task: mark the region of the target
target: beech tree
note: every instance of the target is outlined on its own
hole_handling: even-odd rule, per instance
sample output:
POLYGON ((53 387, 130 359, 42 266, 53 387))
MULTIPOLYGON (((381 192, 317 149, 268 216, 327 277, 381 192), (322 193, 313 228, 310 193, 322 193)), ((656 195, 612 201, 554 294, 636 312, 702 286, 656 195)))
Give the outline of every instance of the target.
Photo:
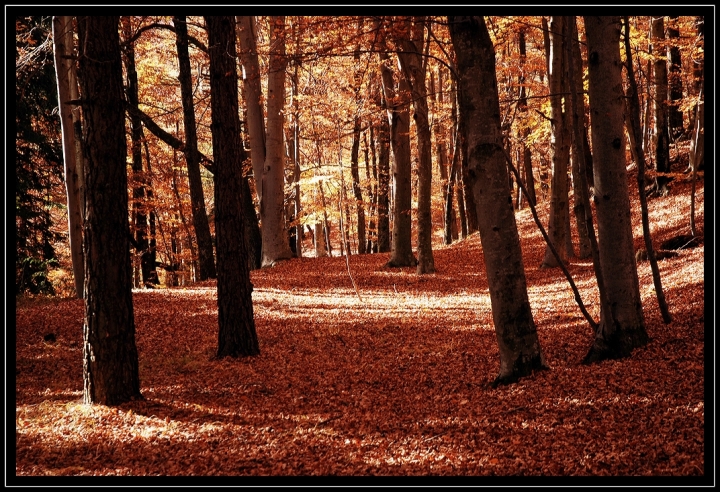
POLYGON ((257 355, 259 349, 254 321, 248 260, 243 211, 244 192, 243 187, 242 164, 245 158, 240 138, 240 125, 238 111, 237 77, 235 47, 235 19, 231 16, 210 16, 206 18, 210 59, 210 71, 213 151, 215 174, 215 221, 218 276, 217 287, 219 332, 217 358, 257 355))
POLYGON ((620 35, 620 16, 585 16, 585 24, 588 47, 589 92, 594 160, 595 205, 597 217, 599 258, 607 299, 601 306, 600 322, 593 344, 584 360, 586 363, 629 356, 634 348, 645 345, 648 339, 644 323, 637 271, 634 254, 625 153, 625 135, 623 122, 624 102, 619 45, 620 35))
POLYGON ((500 121, 500 112, 495 67, 495 51, 483 18, 478 16, 447 18, 457 60, 459 109, 466 117, 466 134, 468 145, 468 175, 475 198, 480 236, 487 275, 494 321, 500 354, 500 372, 492 385, 511 383, 535 370, 546 368, 529 302, 522 255, 507 174, 500 121))
POLYGON ((79 107, 70 102, 78 100, 78 85, 73 56, 74 49, 72 16, 53 16, 53 31, 54 53, 58 93, 58 105, 61 125, 65 179, 67 198, 69 240, 76 294, 78 298, 84 298, 84 280, 82 239, 83 217, 83 164, 82 149, 80 145, 80 135, 76 133, 80 128, 79 107))
POLYGON ((85 320, 83 328, 83 396, 86 403, 116 405, 132 399, 141 398, 132 296, 131 268, 129 248, 128 209, 125 126, 122 73, 119 33, 119 16, 88 16, 78 18, 79 44, 79 64, 81 79, 84 126, 85 181, 86 185, 84 240, 85 264, 85 320))

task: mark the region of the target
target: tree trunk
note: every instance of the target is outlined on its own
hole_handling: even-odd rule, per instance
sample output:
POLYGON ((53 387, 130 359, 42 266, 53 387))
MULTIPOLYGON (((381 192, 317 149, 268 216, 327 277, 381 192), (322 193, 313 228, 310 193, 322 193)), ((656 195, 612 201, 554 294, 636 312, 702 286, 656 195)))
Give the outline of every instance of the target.
POLYGON ((73 39, 72 16, 53 16, 53 26, 54 55, 58 92, 58 104, 61 124, 65 179, 68 209, 68 235, 76 294, 79 299, 84 299, 84 275, 82 241, 83 220, 81 194, 82 155, 78 155, 76 146, 80 139, 80 135, 76 135, 75 120, 79 122, 78 109, 67 102, 78 99, 77 80, 75 72, 75 64, 72 58, 73 50, 73 39))
POLYGON ((682 63, 680 49, 677 44, 680 37, 679 30, 677 26, 678 16, 671 16, 669 19, 669 24, 667 28, 667 37, 668 41, 667 52, 667 60, 670 64, 668 70, 668 116, 669 136, 674 142, 684 134, 683 113, 679 107, 681 101, 683 97, 682 80, 682 63))
POLYGON ((621 64, 619 49, 620 24, 618 16, 597 17, 585 16, 589 58, 589 89, 593 147, 595 162, 594 170, 595 200, 598 225, 598 240, 600 265, 607 293, 607 302, 602 305, 600 323, 593 345, 583 361, 588 363, 605 359, 614 359, 629 356, 634 348, 645 345, 649 339, 645 330, 634 252, 625 155, 626 148, 623 127, 624 96, 622 87, 621 64))
MULTIPOLYGON (((651 35, 653 46, 653 52, 656 57, 653 64, 654 90, 654 105, 655 131, 653 140, 655 151, 655 168, 658 173, 670 173, 669 148, 668 112, 667 100, 668 88, 667 63, 664 56, 665 52, 664 17, 653 17, 651 23, 651 35)), ((653 192, 663 196, 669 192, 667 185, 668 181, 667 176, 656 176, 653 192)))
POLYGON ((644 182, 645 158, 641 143, 640 109, 637 83, 635 79, 630 42, 630 32, 629 19, 625 15, 625 33, 624 40, 626 56, 626 64, 629 88, 626 101, 629 117, 631 124, 628 128, 628 133, 632 136, 633 154, 636 155, 638 188, 641 207, 643 234, 647 252, 651 267, 655 289, 663 319, 667 325, 672 321, 665 298, 656 258, 654 253, 648 217, 647 200, 644 193, 644 182))
MULTIPOLYGON (((563 103, 563 95, 567 81, 566 44, 566 38, 563 34, 563 16, 553 16, 550 21, 549 28, 550 45, 545 51, 549 52, 548 67, 548 82, 550 95, 552 126, 551 146, 552 154, 552 168, 550 208, 548 228, 548 234, 553 245, 558 252, 561 259, 565 264, 571 252, 566 248, 566 222, 569 217, 567 172, 569 160, 569 140, 567 118, 563 103)), ((550 268, 558 266, 558 262, 550 248, 546 247, 545 254, 541 268, 550 268)))
POLYGON ((457 70, 459 78, 459 110, 466 115, 469 158, 468 172, 476 199, 480 236, 489 286, 493 316, 500 354, 500 371, 493 385, 505 384, 517 381, 521 377, 529 375, 532 371, 546 368, 528 298, 521 248, 507 178, 507 168, 503 150, 493 45, 482 17, 448 17, 450 33, 457 59, 457 70))
POLYGON ((379 253, 383 253, 390 252, 391 248, 390 243, 390 223, 389 219, 390 207, 390 201, 389 197, 390 189, 390 131, 388 118, 385 116, 388 106, 383 94, 381 96, 381 105, 383 116, 379 119, 377 139, 378 151, 378 188, 377 197, 378 235, 377 240, 379 253))
MULTIPOLYGON (((525 186, 528 192, 530 205, 536 206, 536 199, 534 177, 532 167, 532 156, 530 150, 525 143, 529 137, 530 131, 528 126, 524 125, 521 131, 521 137, 520 142, 521 148, 520 152, 523 166, 525 186)), ((519 48, 521 72, 519 76, 520 92, 518 107, 519 111, 523 114, 527 114, 527 92, 525 86, 525 73, 524 68, 526 57, 526 44, 525 33, 522 29, 519 34, 519 48)))
POLYGON ((277 261, 292 258, 284 217, 284 126, 285 70, 287 63, 285 52, 285 16, 272 16, 270 20, 271 26, 267 108, 267 126, 265 160, 259 190, 261 194, 260 205, 260 218, 262 225, 262 267, 273 266, 277 261))
POLYGON ((236 58, 228 55, 235 53, 234 18, 230 16, 210 16, 205 18, 207 26, 210 63, 211 106, 212 116, 211 127, 215 174, 215 221, 218 275, 217 286, 219 331, 217 358, 257 355, 259 350, 255 328, 251 295, 252 289, 249 273, 243 207, 244 198, 242 164, 246 157, 240 138, 240 124, 238 116, 238 103, 236 58))
POLYGON ((199 277, 201 281, 216 277, 212 240, 205 205, 204 193, 201 178, 199 160, 197 156, 197 139, 193 97, 191 67, 189 58, 187 24, 185 16, 173 17, 176 33, 176 42, 179 66, 179 77, 183 109, 185 137, 185 155, 188 173, 189 188, 192 207, 192 219, 198 246, 199 277))
POLYGON ((585 126, 579 123, 584 122, 585 112, 582 76, 583 70, 575 16, 568 16, 566 27, 570 42, 566 44, 567 50, 566 56, 568 61, 568 85, 574 82, 575 87, 571 89, 572 97, 570 97, 568 123, 571 128, 571 147, 573 186, 573 208, 579 239, 579 258, 585 259, 592 256, 591 242, 586 224, 586 209, 589 210, 590 204, 582 197, 588 195, 580 189, 587 182, 581 178, 580 172, 587 166, 587 161, 581 165, 580 161, 585 159, 585 126), (575 120, 579 124, 574 124, 575 120))
POLYGON ((89 16, 78 18, 80 55, 79 60, 84 106, 83 110, 84 122, 86 203, 84 233, 85 271, 85 321, 83 329, 83 396, 85 403, 116 405, 134 399, 141 398, 132 295, 131 267, 129 245, 125 123, 123 104, 122 66, 119 39, 119 18, 114 16, 89 16))

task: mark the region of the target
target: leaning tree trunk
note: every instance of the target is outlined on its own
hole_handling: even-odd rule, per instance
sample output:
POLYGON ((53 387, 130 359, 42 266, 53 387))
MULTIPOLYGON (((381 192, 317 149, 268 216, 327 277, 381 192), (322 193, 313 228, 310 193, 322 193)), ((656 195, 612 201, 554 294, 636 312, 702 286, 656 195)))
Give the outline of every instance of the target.
POLYGON ((245 157, 240 138, 240 124, 238 114, 238 101, 236 59, 227 53, 235 53, 234 20, 232 16, 206 16, 210 62, 211 112, 212 120, 211 125, 215 175, 215 221, 218 275, 217 285, 219 332, 217 358, 255 355, 260 352, 254 322, 247 248, 245 237, 243 202, 244 197, 242 163, 245 157))
POLYGON ((188 46, 188 37, 186 20, 185 16, 173 17, 176 33, 176 40, 179 68, 179 77, 183 109, 185 136, 185 154, 187 166, 190 196, 192 207, 192 219, 198 246, 199 278, 201 281, 216 277, 212 240, 205 205, 204 193, 202 185, 199 160, 197 154, 197 139, 192 84, 192 80, 188 46))
POLYGON ((77 19, 81 52, 79 56, 83 99, 84 133, 86 199, 84 237, 85 265, 85 321, 83 329, 83 396, 85 403, 115 405, 134 399, 141 398, 132 295, 132 278, 129 243, 125 124, 119 30, 119 18, 115 16, 88 16, 77 19))
POLYGON ((448 17, 450 32, 457 59, 460 111, 466 114, 468 146, 468 173, 476 200, 479 229, 489 286, 493 316, 500 354, 500 372, 493 385, 512 383, 536 370, 546 368, 529 302, 520 244, 507 176, 507 168, 504 155, 495 67, 495 55, 493 45, 482 17, 448 17))
POLYGON ((58 90, 58 103, 61 125, 64 169, 68 209, 68 235, 76 294, 79 299, 84 298, 84 277, 82 239, 83 218, 79 176, 82 172, 82 156, 76 153, 76 144, 80 136, 75 134, 75 126, 73 113, 80 110, 71 105, 67 102, 77 99, 77 80, 75 74, 75 65, 72 58, 73 48, 72 16, 53 16, 53 24, 54 57, 58 90))
POLYGON ((649 339, 645 330, 634 252, 625 154, 626 150, 623 121, 624 97, 621 73, 622 66, 619 52, 620 18, 616 16, 601 17, 585 16, 585 24, 588 43, 589 88, 593 151, 595 159, 594 168, 595 201, 598 226, 598 242, 600 266, 607 294, 607 301, 602 305, 600 322, 593 345, 584 360, 585 363, 629 356, 634 348, 645 345, 649 339))

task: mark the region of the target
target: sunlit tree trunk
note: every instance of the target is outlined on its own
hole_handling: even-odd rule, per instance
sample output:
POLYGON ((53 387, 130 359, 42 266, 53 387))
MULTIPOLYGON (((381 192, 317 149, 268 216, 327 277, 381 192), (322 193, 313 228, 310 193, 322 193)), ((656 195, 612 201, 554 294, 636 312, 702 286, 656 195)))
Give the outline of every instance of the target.
POLYGON ((84 277, 82 240, 83 218, 81 194, 81 186, 83 169, 82 164, 82 154, 78 154, 77 149, 80 139, 80 135, 76 135, 75 120, 79 123, 79 108, 67 102, 78 99, 77 80, 75 72, 75 63, 72 58, 73 50, 73 39, 72 16, 53 16, 53 27, 54 56, 58 91, 58 103, 61 125, 65 180, 67 197, 69 241, 76 294, 79 299, 84 298, 84 277))
MULTIPOLYGON (((549 33, 550 45, 545 51, 549 53, 548 68, 548 81, 550 94, 552 135, 551 136, 552 166, 550 209, 549 215, 548 232, 551 241, 562 261, 566 262, 571 253, 567 247, 567 230, 566 223, 569 218, 568 189, 569 139, 567 120, 567 115, 564 109, 564 94, 567 80, 567 64, 565 60, 566 47, 566 38, 563 34, 563 26, 564 20, 562 16, 552 16, 549 25, 549 33)), ((558 266, 558 261, 548 245, 545 252, 541 268, 550 268, 558 266)))
POLYGON ((607 293, 607 302, 602 304, 600 324, 593 344, 584 361, 588 363, 605 359, 613 359, 629 356, 634 348, 645 345, 649 339, 645 330, 634 252, 625 153, 626 149, 623 123, 624 97, 621 73, 622 66, 619 52, 620 20, 619 16, 585 16, 585 25, 588 44, 589 88, 593 149, 595 161, 594 169, 595 201, 598 224, 598 241, 600 265, 607 293))
POLYGON ((390 252, 391 248, 390 243, 390 173, 390 132, 388 118, 386 117, 387 105, 384 95, 381 94, 380 101, 383 116, 380 117, 377 129, 378 167, 378 183, 377 204, 378 226, 378 252, 383 253, 390 252))
POLYGON ((190 196, 192 207, 192 219, 198 247, 199 280, 205 280, 216 277, 212 240, 205 205, 204 193, 202 185, 199 160, 197 156, 197 139, 192 84, 192 79, 188 45, 188 38, 186 17, 173 17, 176 34, 176 43, 179 66, 179 77, 183 109, 183 115, 185 138, 185 155, 187 166, 190 196))
POLYGON ((468 173, 476 199, 480 235, 489 287, 493 316, 500 354, 500 371, 493 385, 512 383, 536 370, 546 368, 529 302, 520 244, 507 176, 507 168, 503 149, 495 66, 495 55, 493 45, 482 17, 448 17, 450 33, 457 59, 460 113, 466 113, 469 165, 468 173))
POLYGON ((140 393, 138 354, 135 342, 135 334, 129 242, 125 123, 119 29, 119 18, 114 16, 87 16, 78 19, 80 55, 79 60, 84 108, 85 175, 86 191, 84 237, 85 267, 85 321, 83 329, 83 398, 86 403, 114 405, 142 397, 140 393))
POLYGON ((215 176, 215 221, 218 276, 217 287, 219 332, 217 358, 257 355, 259 350, 254 321, 245 232, 243 206, 243 180, 242 163, 246 158, 240 139, 240 124, 238 114, 238 97, 236 59, 228 54, 235 53, 234 18, 230 16, 205 17, 208 33, 212 118, 211 123, 215 176))

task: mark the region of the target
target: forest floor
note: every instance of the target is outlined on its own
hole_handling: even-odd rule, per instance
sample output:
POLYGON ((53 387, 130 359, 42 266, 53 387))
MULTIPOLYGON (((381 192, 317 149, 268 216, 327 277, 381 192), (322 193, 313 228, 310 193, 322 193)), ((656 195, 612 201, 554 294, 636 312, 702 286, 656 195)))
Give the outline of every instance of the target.
MULTIPOLYGON (((704 243, 658 263, 673 322, 665 326, 660 315, 648 261, 639 263, 638 272, 649 342, 626 359, 581 366, 594 337, 560 269, 539 269, 545 247, 528 208, 517 214, 532 309, 548 370, 495 389, 489 387, 500 367, 479 235, 434 250, 437 273, 418 277, 414 268, 386 269, 387 254, 351 256, 349 262, 359 295, 354 291, 343 258, 300 258, 252 273, 254 312, 261 353, 253 358, 213 360, 217 344, 216 288, 213 281, 183 287, 133 291, 142 394, 145 399, 112 408, 82 404, 82 301, 56 298, 16 299, 16 475, 74 475, 459 476, 487 475, 586 476, 702 476, 706 472, 704 243), (47 333, 55 334, 54 343, 43 340, 47 333)), ((689 231, 690 185, 678 176, 668 196, 649 200, 654 244, 689 231)), ((569 269, 591 314, 598 319, 598 298, 591 260, 571 260, 569 269)), ((635 248, 644 247, 635 179, 631 176, 635 248)), ((704 185, 697 184, 697 219, 701 235, 704 231, 704 185)))

